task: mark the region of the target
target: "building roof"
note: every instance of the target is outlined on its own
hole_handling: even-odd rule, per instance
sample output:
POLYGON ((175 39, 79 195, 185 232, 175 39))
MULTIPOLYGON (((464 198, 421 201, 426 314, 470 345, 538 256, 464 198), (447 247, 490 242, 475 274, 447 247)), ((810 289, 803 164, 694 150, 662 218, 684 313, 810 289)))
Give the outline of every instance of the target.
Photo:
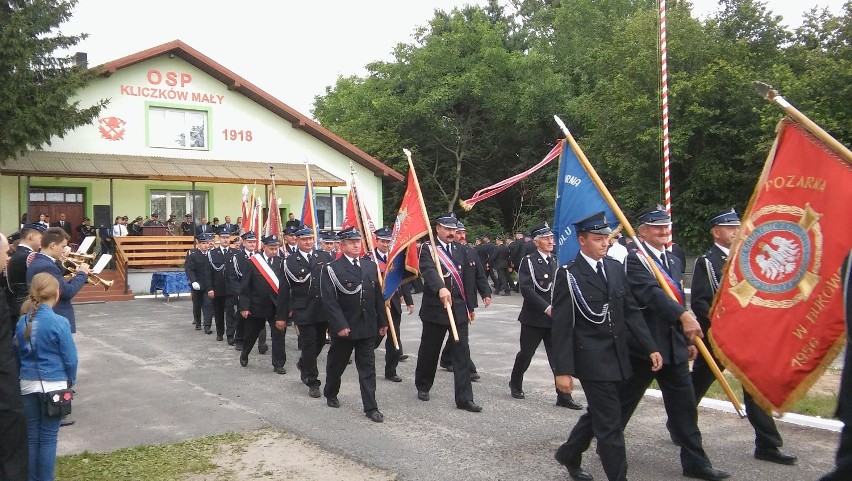
MULTIPOLYGON (((128 179, 222 183, 251 183, 270 184, 270 165, 274 167, 276 185, 304 186, 308 180, 304 164, 295 164, 178 158, 109 154, 73 153, 35 150, 7 160, 0 168, 0 173, 7 175, 73 177, 94 177, 114 179, 128 179)), ((311 180, 316 187, 331 187, 346 186, 345 181, 318 167, 310 165, 311 180)))
POLYGON ((102 75, 108 76, 120 69, 134 65, 165 54, 171 54, 177 56, 228 86, 228 89, 240 93, 289 122, 293 128, 303 130, 347 157, 372 171, 378 176, 391 180, 402 181, 405 176, 325 128, 315 121, 300 113, 253 84, 178 39, 113 61, 94 68, 102 75))

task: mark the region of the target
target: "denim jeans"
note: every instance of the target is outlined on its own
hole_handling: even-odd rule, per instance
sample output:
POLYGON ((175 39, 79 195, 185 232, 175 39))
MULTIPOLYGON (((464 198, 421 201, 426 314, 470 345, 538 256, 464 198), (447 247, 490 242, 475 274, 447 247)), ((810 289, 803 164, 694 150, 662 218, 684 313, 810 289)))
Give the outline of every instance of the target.
POLYGON ((29 448, 29 476, 28 481, 52 481, 54 477, 58 434, 61 419, 47 416, 42 393, 31 393, 23 396, 23 403, 27 421, 29 448))

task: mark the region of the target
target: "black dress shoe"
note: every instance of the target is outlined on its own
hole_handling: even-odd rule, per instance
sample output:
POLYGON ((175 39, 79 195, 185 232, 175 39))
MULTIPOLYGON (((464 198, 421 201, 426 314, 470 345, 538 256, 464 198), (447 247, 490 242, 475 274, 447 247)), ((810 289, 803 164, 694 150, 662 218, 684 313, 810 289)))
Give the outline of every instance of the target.
POLYGON ((400 357, 399 361, 402 362, 406 362, 410 355, 404 354, 400 357))
POLYGON ((481 378, 481 377, 478 373, 474 372, 475 373, 471 373, 470 378, 471 382, 478 382, 481 378))
POLYGON ((558 397, 555 405, 561 407, 565 407, 574 410, 582 410, 583 406, 575 401, 574 401, 572 397, 568 396, 562 396, 558 397))
POLYGON ((450 372, 453 372, 454 370, 453 365, 451 364, 447 364, 441 363, 440 367, 450 372))
POLYGON ((580 481, 591 481, 594 479, 592 475, 579 466, 570 466, 566 465, 569 475, 572 479, 580 481))
POLYGON ((317 386, 309 386, 309 396, 313 398, 318 398, 321 396, 319 387, 317 386))
POLYGON ((326 400, 328 406, 334 408, 339 408, 340 404, 337 398, 335 397, 333 398, 327 398, 327 402, 326 400))
POLYGON ((243 347, 243 344, 239 342, 235 342, 234 347, 236 351, 242 351, 243 347))
POLYGON ((268 345, 264 344, 259 346, 258 345, 258 350, 259 354, 265 354, 268 350, 269 349, 268 345))
POLYGON ((422 401, 429 401, 430 397, 429 392, 423 391, 418 391, 417 398, 422 401))
POLYGON ((516 386, 511 382, 509 384, 511 395, 513 398, 518 399, 525 399, 525 394, 521 388, 516 386))
POLYGON ((476 404, 472 401, 468 401, 460 404, 457 404, 457 408, 465 410, 471 412, 477 413, 482 411, 482 407, 476 404))
POLYGON ((777 449, 756 449, 754 453, 754 458, 761 460, 773 462, 778 464, 789 465, 794 465, 797 461, 797 456, 781 452, 777 449))
POLYGON ((376 409, 365 413, 368 418, 372 421, 378 423, 382 423, 384 418, 383 414, 376 409))
POLYGON ((202 328, 200 324, 195 324, 195 330, 201 330, 202 328))
POLYGON ((242 367, 246 367, 248 363, 248 357, 240 356, 240 364, 242 367))
POLYGON ((210 335, 208 334, 212 334, 212 329, 208 328, 204 328, 204 333, 210 335))
POLYGON ((274 372, 281 375, 286 374, 286 369, 283 367, 276 367, 275 369, 274 367, 274 372))
POLYGON ((386 374, 385 379, 393 382, 402 382, 402 378, 397 374, 392 374, 394 375, 387 375, 386 374))
POLYGON ((728 472, 708 466, 705 466, 688 470, 684 469, 683 474, 685 477, 700 479, 710 481, 717 481, 729 478, 731 476, 728 472))
POLYGON ((233 337, 234 336, 228 336, 227 339, 227 343, 232 346, 235 345, 235 341, 233 337))
POLYGON ((221 335, 217 335, 216 338, 217 341, 223 341, 223 336, 221 335))

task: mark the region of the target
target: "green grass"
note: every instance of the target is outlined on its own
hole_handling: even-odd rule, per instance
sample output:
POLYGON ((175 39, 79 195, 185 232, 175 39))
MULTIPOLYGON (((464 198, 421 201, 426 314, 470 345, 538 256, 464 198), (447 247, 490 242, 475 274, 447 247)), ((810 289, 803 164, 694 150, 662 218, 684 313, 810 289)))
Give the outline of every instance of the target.
MULTIPOLYGON (((825 418, 833 418, 838 399, 837 393, 829 394, 813 394, 809 393, 791 408, 789 412, 811 416, 819 416, 825 418)), ((714 382, 710 387, 705 397, 720 400, 729 400, 718 382, 714 382)), ((725 371, 724 375, 741 404, 743 402, 742 395, 742 384, 732 375, 725 371)), ((654 389, 659 389, 655 380, 650 387, 654 389)))
POLYGON ((244 445, 257 437, 256 433, 228 433, 206 437, 170 444, 162 444, 120 449, 109 453, 92 453, 88 451, 75 455, 57 458, 56 477, 57 481, 153 481, 176 480, 190 474, 209 473, 218 467, 211 460, 220 450, 223 445, 244 445))

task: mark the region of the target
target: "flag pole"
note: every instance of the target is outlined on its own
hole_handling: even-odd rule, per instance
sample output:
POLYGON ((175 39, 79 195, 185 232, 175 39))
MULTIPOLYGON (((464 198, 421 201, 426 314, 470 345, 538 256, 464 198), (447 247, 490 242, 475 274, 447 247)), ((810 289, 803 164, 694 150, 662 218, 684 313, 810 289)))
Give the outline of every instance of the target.
POLYGON ((306 185, 308 189, 310 199, 305 199, 310 201, 310 206, 313 223, 312 229, 314 234, 315 244, 315 248, 318 244, 319 240, 316 212, 314 202, 314 193, 312 179, 311 180, 309 165, 307 161, 305 161, 306 173, 306 185))
MULTIPOLYGON (((375 247, 373 244, 373 239, 372 232, 366 233, 367 228, 362 226, 366 217, 363 204, 358 198, 358 211, 357 216, 362 219, 356 224, 362 227, 362 236, 366 241, 371 256, 375 257, 375 247)), ((389 305, 391 300, 385 300, 384 305, 388 322, 388 329, 395 349, 399 350, 400 348, 397 335, 389 305)), ((382 292, 382 297, 384 297, 384 277, 381 272, 378 272, 379 286, 382 292)), ((357 193, 356 178, 356 173, 353 167, 351 171, 353 187, 354 185, 357 193)), ((378 264, 376 261, 377 271, 378 271, 378 264)))
MULTIPOLYGON (((422 214, 428 222, 429 218, 423 198, 416 172, 413 163, 411 155, 411 151, 407 149, 402 149, 407 158, 408 163, 417 191, 422 214)), ((432 254, 432 258, 440 278, 443 279, 443 270, 439 261, 436 250, 437 246, 431 227, 427 229, 432 248, 430 250, 432 254)), ((451 331, 454 341, 458 342, 459 339, 451 304, 445 304, 444 306, 447 312, 451 331)), ((463 285, 458 287, 463 290, 463 285)))
MULTIPOLYGON (((637 246, 641 245, 635 232, 620 208, 575 140, 566 126, 558 116, 553 116, 556 122, 562 130, 570 146, 608 204, 629 236, 633 239, 637 246)), ((740 418, 746 417, 745 413, 735 394, 702 340, 696 336, 692 340, 716 378, 719 382, 740 418)), ((655 262, 647 259, 647 255, 641 247, 639 250, 646 259, 662 289, 672 298, 677 299, 670 287, 665 281, 655 262)))
POLYGON ((769 101, 778 104, 788 115, 806 128, 811 133, 837 153, 848 163, 852 164, 852 152, 846 147, 809 118, 793 106, 770 85, 759 81, 756 81, 751 84, 760 96, 769 101))

